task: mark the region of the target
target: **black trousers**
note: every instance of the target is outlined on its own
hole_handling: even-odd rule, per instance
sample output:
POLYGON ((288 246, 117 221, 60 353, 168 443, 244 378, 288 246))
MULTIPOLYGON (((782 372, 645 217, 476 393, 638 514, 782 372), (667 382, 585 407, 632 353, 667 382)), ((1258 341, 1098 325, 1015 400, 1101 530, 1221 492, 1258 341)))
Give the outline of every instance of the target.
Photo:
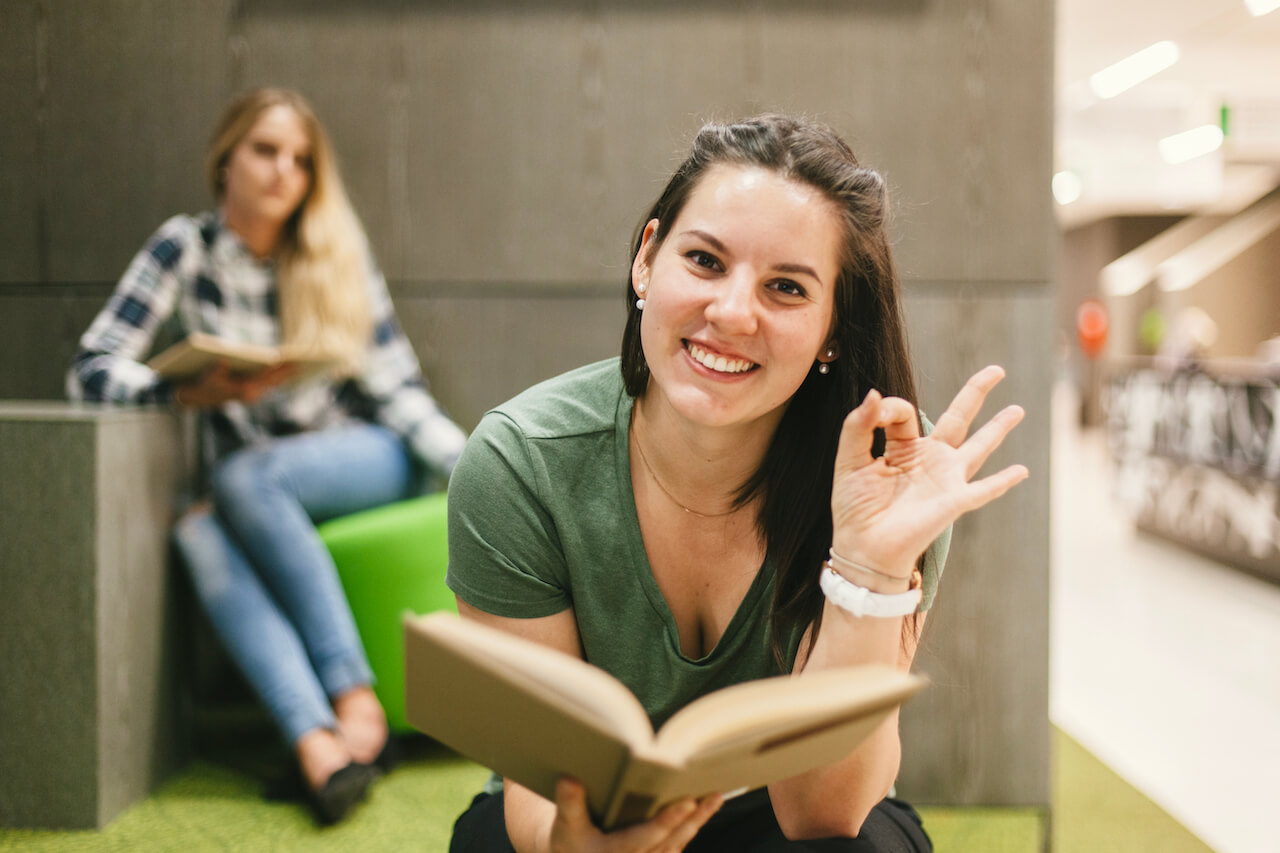
MULTIPOLYGON (((836 838, 796 841, 785 839, 777 823, 766 790, 760 789, 728 801, 685 849, 685 853, 932 853, 933 847, 916 811, 906 801, 890 798, 881 801, 868 816, 857 838, 836 838)), ((503 795, 481 793, 456 821, 449 851, 453 853, 515 853, 505 829, 503 795)))

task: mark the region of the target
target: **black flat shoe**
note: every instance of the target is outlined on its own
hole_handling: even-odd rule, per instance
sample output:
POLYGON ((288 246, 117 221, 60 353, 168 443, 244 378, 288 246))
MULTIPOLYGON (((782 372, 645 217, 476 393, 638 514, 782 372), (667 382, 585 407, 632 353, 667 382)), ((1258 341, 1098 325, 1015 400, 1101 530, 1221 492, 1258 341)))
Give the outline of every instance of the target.
POLYGON ((363 800, 370 784, 383 774, 375 765, 352 762, 333 773, 321 788, 307 792, 307 799, 319 823, 326 826, 340 822, 356 804, 363 800))

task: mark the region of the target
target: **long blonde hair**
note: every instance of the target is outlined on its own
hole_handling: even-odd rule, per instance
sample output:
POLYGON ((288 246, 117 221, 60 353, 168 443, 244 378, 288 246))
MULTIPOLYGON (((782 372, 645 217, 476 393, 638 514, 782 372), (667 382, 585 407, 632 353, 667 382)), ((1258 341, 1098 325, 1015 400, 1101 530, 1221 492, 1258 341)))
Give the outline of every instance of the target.
POLYGON ((333 357, 340 366, 339 373, 349 375, 360 369, 373 329, 366 281, 371 265, 366 238, 345 191, 329 140, 309 103, 298 92, 276 88, 261 88, 244 93, 229 105, 218 122, 206 158, 206 179, 216 199, 221 203, 226 189, 223 174, 232 152, 267 108, 287 105, 302 121, 311 146, 311 185, 304 199, 285 225, 277 255, 280 316, 283 345, 333 357))

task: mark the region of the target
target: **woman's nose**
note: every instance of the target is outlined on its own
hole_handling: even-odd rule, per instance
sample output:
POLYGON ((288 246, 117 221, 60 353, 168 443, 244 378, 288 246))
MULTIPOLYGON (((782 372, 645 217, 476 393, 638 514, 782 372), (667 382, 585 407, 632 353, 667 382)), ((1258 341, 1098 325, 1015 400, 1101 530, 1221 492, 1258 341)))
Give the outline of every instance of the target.
POLYGON ((707 307, 706 314, 709 321, 726 331, 738 334, 749 334, 755 331, 757 320, 757 305, 754 279, 747 274, 728 276, 720 282, 711 301, 707 307))

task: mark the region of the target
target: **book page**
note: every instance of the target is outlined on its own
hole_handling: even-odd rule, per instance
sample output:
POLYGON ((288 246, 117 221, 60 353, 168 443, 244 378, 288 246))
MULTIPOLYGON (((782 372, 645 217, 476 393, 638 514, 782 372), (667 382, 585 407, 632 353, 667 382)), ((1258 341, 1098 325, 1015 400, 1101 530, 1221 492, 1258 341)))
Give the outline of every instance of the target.
POLYGON ((806 729, 776 739, 765 737, 739 744, 742 748, 716 751, 691 757, 688 763, 678 768, 640 756, 633 759, 626 777, 620 782, 613 809, 606 817, 605 825, 611 828, 624 826, 653 817, 664 806, 685 797, 701 797, 714 793, 728 794, 757 788, 833 762, 847 756, 885 720, 897 705, 891 704, 871 712, 861 710, 815 724, 806 729))
POLYGON ((652 742, 652 732, 646 712, 627 688, 611 676, 581 660, 496 629, 445 612, 406 621, 406 717, 411 724, 460 753, 550 799, 558 779, 566 774, 583 782, 592 814, 602 815, 637 743, 644 747, 652 742))
POLYGON ((197 376, 219 360, 225 361, 235 372, 250 373, 259 371, 278 363, 280 352, 275 347, 231 343, 204 333, 194 332, 152 358, 146 363, 154 370, 167 378, 178 380, 197 376))
POLYGON ((220 361, 225 362, 233 373, 250 375, 280 364, 295 365, 296 373, 284 380, 283 385, 305 380, 335 365, 334 358, 330 354, 297 348, 281 348, 228 341, 206 333, 194 332, 150 359, 146 364, 166 378, 177 381, 196 377, 220 361))
POLYGON ((451 614, 440 613, 413 620, 412 629, 454 647, 457 653, 471 660, 475 665, 493 669, 515 684, 541 694, 568 713, 586 722, 592 721, 618 733, 625 740, 639 744, 651 742, 653 732, 646 712, 628 688, 610 674, 582 660, 522 638, 451 614))
POLYGON ((659 731, 652 748, 635 754, 605 816, 607 826, 624 826, 653 816, 665 805, 687 796, 697 797, 762 786, 830 763, 848 755, 907 698, 924 687, 926 680, 891 667, 877 665, 817 671, 796 676, 781 676, 732 686, 702 697, 677 713, 659 731))
POLYGON ((672 716, 657 734, 654 755, 667 761, 683 763, 695 756, 706 758, 718 752, 737 750, 746 744, 787 737, 825 721, 849 719, 881 709, 894 707, 923 687, 926 680, 890 666, 871 665, 815 671, 794 676, 780 676, 734 685, 699 698, 672 716))

